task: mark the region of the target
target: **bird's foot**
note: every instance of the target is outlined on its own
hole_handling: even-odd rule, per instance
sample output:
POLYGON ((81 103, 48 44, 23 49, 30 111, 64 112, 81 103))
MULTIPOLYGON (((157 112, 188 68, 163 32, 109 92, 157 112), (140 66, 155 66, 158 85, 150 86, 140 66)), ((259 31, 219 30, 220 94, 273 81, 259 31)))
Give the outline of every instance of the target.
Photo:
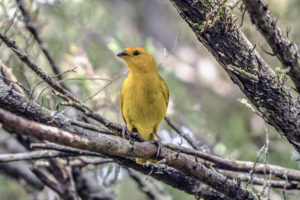
POLYGON ((131 144, 133 144, 133 140, 131 138, 129 132, 128 134, 128 129, 127 128, 124 124, 122 127, 122 137, 125 141, 127 139, 125 138, 127 133, 128 137, 128 138, 131 144))
POLYGON ((124 124, 122 127, 122 138, 125 140, 126 139, 125 136, 127 133, 127 128, 124 124))
POLYGON ((156 145, 157 147, 156 158, 159 158, 160 152, 161 154, 162 145, 162 141, 161 140, 157 138, 157 139, 152 140, 152 143, 156 145))

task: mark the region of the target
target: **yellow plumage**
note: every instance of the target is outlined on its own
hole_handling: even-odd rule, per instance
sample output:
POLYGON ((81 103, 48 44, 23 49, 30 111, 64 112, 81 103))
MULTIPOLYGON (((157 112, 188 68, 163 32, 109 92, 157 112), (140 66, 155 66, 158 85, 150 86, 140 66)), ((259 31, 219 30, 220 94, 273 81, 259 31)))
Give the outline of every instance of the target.
MULTIPOLYGON (((139 47, 128 47, 117 55, 124 60, 130 72, 128 76, 125 80, 122 87, 120 97, 120 103, 123 120, 129 131, 137 131, 144 139, 149 140, 156 139, 156 135, 158 127, 166 115, 169 97, 169 90, 167 85, 163 79, 159 75, 156 63, 151 54, 144 49, 139 47)), ((152 160, 137 159, 138 163, 142 164, 148 161, 153 162, 152 160)))

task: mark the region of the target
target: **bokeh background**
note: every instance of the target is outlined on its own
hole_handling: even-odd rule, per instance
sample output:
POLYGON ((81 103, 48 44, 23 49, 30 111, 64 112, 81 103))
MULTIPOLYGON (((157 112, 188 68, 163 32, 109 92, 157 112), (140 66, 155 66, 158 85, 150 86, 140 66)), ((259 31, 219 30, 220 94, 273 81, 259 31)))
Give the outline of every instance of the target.
MULTIPOLYGON (((62 72, 76 68, 75 71, 65 74, 65 82, 78 97, 83 100, 93 109, 112 121, 122 123, 119 105, 119 93, 122 82, 127 74, 127 67, 116 57, 116 53, 128 46, 142 46, 152 53, 158 63, 161 76, 166 80, 170 90, 170 101, 167 116, 181 126, 182 129, 201 143, 204 151, 212 152, 227 158, 233 159, 255 161, 262 146, 266 144, 266 137, 269 141, 267 154, 261 153, 259 160, 285 167, 299 169, 298 155, 283 137, 271 127, 267 125, 252 109, 238 87, 234 85, 230 79, 212 56, 196 38, 168 0, 64 0, 33 0, 25 2, 31 17, 34 21, 44 43, 62 72)), ((54 74, 33 37, 26 29, 20 13, 16 11, 16 2, 12 0, 0 0, 0 31, 4 31, 22 47, 33 61, 49 74, 54 74)), ((300 12, 300 0, 264 0, 278 20, 282 29, 288 33, 290 39, 300 46, 300 12)), ((232 10, 238 19, 236 23, 243 24, 241 28, 252 43, 274 70, 281 65, 276 58, 269 55, 264 51, 271 52, 270 48, 252 24, 246 12, 242 21, 243 12, 240 5, 232 10)), ((106 189, 114 193, 116 199, 147 199, 145 195, 138 189, 136 183, 121 168, 116 184, 108 185, 106 189)), ((0 60, 10 68, 20 82, 29 88, 40 80, 1 44, 0 49, 0 60)), ((19 182, 10 178, 4 174, 0 172, 0 196, 2 200, 18 199, 25 200, 32 199, 19 182)), ((110 164, 103 166, 89 166, 86 170, 93 176, 97 176, 98 184, 102 185, 104 180, 114 177, 119 169, 116 165, 110 164)), ((47 108, 55 109, 51 91, 45 84, 41 84, 34 94, 34 99, 47 108)), ((157 188, 164 192, 164 199, 193 199, 193 197, 149 178, 157 188)), ((166 141, 178 144, 187 145, 164 121, 159 128, 159 135, 166 141)), ((271 190, 272 199, 283 199, 281 190, 271 190)), ((292 191, 287 193, 287 199, 296 199, 300 198, 298 194, 292 191)), ((72 110, 62 107, 61 110, 71 116, 76 117, 72 110)), ((0 148, 5 148, 0 142, 0 148)), ((234 4, 232 0, 227 4, 234 4)), ((10 136, 6 135, 2 141, 10 136)))

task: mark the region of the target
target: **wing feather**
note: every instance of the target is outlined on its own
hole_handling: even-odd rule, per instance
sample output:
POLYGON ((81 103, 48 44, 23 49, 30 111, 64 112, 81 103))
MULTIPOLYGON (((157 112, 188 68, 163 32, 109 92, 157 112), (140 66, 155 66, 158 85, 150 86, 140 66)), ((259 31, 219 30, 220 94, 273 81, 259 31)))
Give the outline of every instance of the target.
POLYGON ((166 106, 168 106, 169 100, 169 90, 168 86, 164 80, 160 77, 161 81, 161 86, 164 98, 165 98, 166 106))

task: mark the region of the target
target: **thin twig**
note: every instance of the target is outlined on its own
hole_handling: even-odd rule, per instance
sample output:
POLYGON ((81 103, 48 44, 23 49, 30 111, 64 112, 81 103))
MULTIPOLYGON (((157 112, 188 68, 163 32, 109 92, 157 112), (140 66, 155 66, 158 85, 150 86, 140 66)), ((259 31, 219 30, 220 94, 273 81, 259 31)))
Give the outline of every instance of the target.
POLYGON ((69 147, 59 145, 52 143, 46 143, 48 144, 42 143, 33 143, 29 146, 33 149, 42 149, 55 150, 67 153, 75 154, 77 155, 94 156, 102 157, 104 156, 100 154, 95 152, 91 152, 86 150, 81 150, 69 147))
POLYGON ((79 160, 71 161, 70 164, 72 166, 76 166, 83 167, 87 165, 100 165, 108 163, 114 162, 114 160, 109 158, 94 159, 90 159, 82 157, 82 158, 77 159, 79 160))
MULTIPOLYGON (((254 185, 261 185, 261 186, 265 184, 265 180, 266 179, 255 176, 252 176, 252 177, 248 174, 238 173, 225 170, 216 170, 219 172, 223 175, 232 178, 230 179, 235 179, 239 180, 243 182, 250 182, 254 185)), ((299 190, 300 188, 297 182, 289 182, 282 180, 279 181, 275 180, 268 180, 268 185, 273 188, 277 188, 289 190, 299 190)))
POLYGON ((89 100, 90 100, 96 96, 100 93, 106 88, 120 78, 126 75, 127 73, 128 75, 128 71, 125 71, 125 72, 118 75, 111 80, 106 80, 109 82, 106 84, 100 89, 92 95, 84 99, 83 98, 83 102, 85 102, 89 100))
MULTIPOLYGON (((32 170, 33 173, 47 186, 59 194, 60 196, 61 197, 66 200, 78 200, 78 198, 76 194, 75 189, 70 187, 70 186, 74 186, 69 183, 70 184, 62 184, 55 182, 50 179, 40 170, 35 167, 32 170)), ((67 180, 70 182, 72 181, 68 178, 67 180)))
POLYGON ((165 120, 170 127, 177 133, 182 137, 195 149, 199 150, 202 148, 197 145, 199 144, 196 144, 195 139, 191 138, 188 134, 183 131, 182 130, 181 128, 174 123, 167 117, 165 117, 165 120))
POLYGON ((166 198, 166 194, 164 191, 160 190, 151 182, 149 180, 145 181, 145 177, 134 171, 126 168, 129 175, 137 184, 139 189, 143 192, 144 192, 146 196, 147 196, 149 200, 157 200, 166 198))
POLYGON ((97 126, 92 124, 79 121, 73 120, 71 122, 72 126, 73 125, 81 127, 88 130, 94 131, 98 133, 101 133, 111 135, 115 135, 114 133, 104 129, 100 128, 97 126))
POLYGON ((265 163, 258 163, 247 161, 243 161, 231 160, 223 158, 203 152, 176 145, 163 142, 163 146, 167 147, 175 151, 180 151, 180 153, 184 153, 192 156, 196 156, 200 158, 213 163, 213 167, 217 167, 215 168, 230 170, 244 172, 251 172, 251 171, 256 174, 263 174, 268 173, 266 174, 272 173, 274 176, 283 178, 284 180, 285 172, 290 181, 300 181, 300 171, 281 167, 275 165, 271 165, 269 164, 265 165, 265 163))
MULTIPOLYGON (((252 166, 251 170, 250 171, 250 180, 247 182, 246 187, 247 189, 248 184, 251 183, 252 183, 252 179, 254 172, 254 170, 256 166, 261 155, 261 154, 265 148, 265 145, 263 145, 257 154, 255 161, 252 166)), ((267 165, 264 165, 264 169, 263 170, 264 174, 266 173, 266 169, 265 166, 267 165)))
POLYGON ((19 58, 22 62, 23 62, 31 69, 42 79, 55 90, 65 95, 72 100, 78 103, 80 103, 80 101, 75 97, 67 90, 61 87, 57 82, 53 81, 51 77, 46 74, 45 72, 29 59, 27 55, 17 46, 15 42, 11 40, 7 37, 4 35, 0 34, 0 38, 19 58))
MULTIPOLYGON (((27 11, 25 7, 24 2, 21 0, 16 0, 16 1, 18 4, 20 9, 23 16, 23 19, 29 32, 31 33, 37 42, 44 55, 48 61, 54 73, 57 75, 59 80, 62 80, 63 78, 62 74, 59 69, 59 68, 55 62, 55 61, 49 52, 41 38, 36 27, 36 24, 31 20, 30 15, 27 11)), ((69 90, 67 86, 66 85, 62 83, 62 87, 69 90)))
POLYGON ((8 162, 12 162, 26 160, 44 159, 49 158, 61 157, 76 156, 76 154, 66 153, 55 151, 39 150, 41 151, 35 151, 22 153, 4 154, 0 154, 0 163, 8 162))

